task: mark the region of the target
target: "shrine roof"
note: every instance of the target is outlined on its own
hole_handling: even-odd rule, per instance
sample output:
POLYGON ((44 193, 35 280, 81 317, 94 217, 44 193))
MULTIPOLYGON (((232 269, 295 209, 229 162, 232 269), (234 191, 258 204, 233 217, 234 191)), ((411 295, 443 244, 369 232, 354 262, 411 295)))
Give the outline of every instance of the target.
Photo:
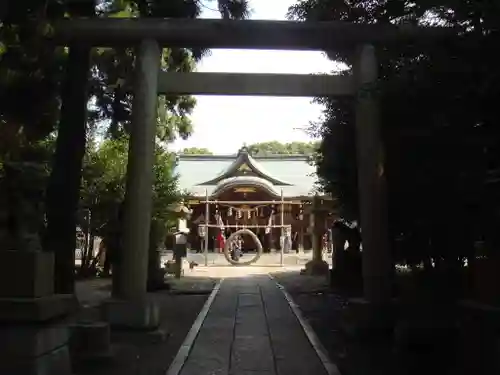
POLYGON ((298 197, 311 195, 316 181, 315 166, 311 165, 307 155, 278 155, 252 156, 245 147, 236 154, 230 155, 188 155, 184 154, 178 155, 176 169, 179 179, 179 189, 189 192, 193 196, 204 196, 206 188, 209 195, 213 194, 222 183, 240 184, 245 183, 250 184, 254 183, 267 185, 279 196, 281 188, 285 197, 298 197))

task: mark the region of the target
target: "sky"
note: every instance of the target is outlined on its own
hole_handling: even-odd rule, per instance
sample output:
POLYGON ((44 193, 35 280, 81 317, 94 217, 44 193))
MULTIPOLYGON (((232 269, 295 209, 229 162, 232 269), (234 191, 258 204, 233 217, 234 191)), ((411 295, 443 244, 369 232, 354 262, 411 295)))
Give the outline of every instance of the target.
MULTIPOLYGON (((191 116, 194 131, 188 140, 178 140, 172 145, 175 151, 190 147, 207 148, 216 154, 233 154, 245 144, 269 141, 291 142, 312 140, 303 130, 310 122, 320 119, 322 106, 311 103, 312 98, 286 97, 220 96, 196 96, 197 104, 191 116)), ((297 74, 328 73, 336 69, 336 64, 328 60, 321 51, 288 51, 232 50, 215 49, 198 64, 197 71, 202 72, 278 73, 293 73, 297 74)), ((296 2, 293 0, 249 0, 251 9, 251 19, 284 20, 289 6, 296 2)), ((216 1, 206 1, 202 18, 220 18, 219 12, 209 9, 209 7, 216 9, 216 1)))

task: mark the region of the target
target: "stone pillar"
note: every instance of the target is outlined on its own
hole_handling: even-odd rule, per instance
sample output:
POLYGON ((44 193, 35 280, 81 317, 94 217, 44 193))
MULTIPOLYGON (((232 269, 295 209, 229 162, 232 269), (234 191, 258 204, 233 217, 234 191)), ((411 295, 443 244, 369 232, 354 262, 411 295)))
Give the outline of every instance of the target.
POLYGON ((69 338, 68 327, 63 321, 68 314, 76 310, 77 302, 74 295, 54 294, 54 254, 50 252, 42 252, 38 231, 43 227, 43 211, 39 205, 42 201, 44 182, 38 179, 43 175, 43 167, 29 163, 4 163, 6 177, 0 181, 0 344, 0 374, 11 374, 22 375, 45 374, 70 375, 71 371, 68 343, 69 338))
POLYGON ((120 277, 118 300, 110 301, 103 306, 104 315, 111 324, 136 328, 158 326, 158 308, 150 301, 146 301, 148 255, 152 202, 153 169, 154 159, 157 113, 157 89, 160 66, 161 50, 157 42, 153 40, 142 40, 136 51, 136 58, 132 123, 129 148, 124 215, 120 277))
POLYGON ((312 233, 313 259, 306 264, 305 273, 311 275, 327 275, 329 268, 328 264, 322 258, 322 228, 324 227, 322 221, 322 209, 320 199, 317 195, 313 197, 312 214, 312 233))
POLYGON ((301 221, 300 227, 299 240, 298 248, 300 253, 303 253, 304 251, 304 231, 303 226, 301 221))
POLYGON ((386 185, 384 170, 383 147, 381 139, 380 118, 375 89, 377 83, 378 73, 375 47, 366 44, 359 51, 355 65, 354 73, 359 85, 356 106, 356 133, 359 201, 363 251, 362 252, 363 280, 364 296, 367 302, 375 306, 388 306, 391 298, 392 278, 392 260, 388 241, 386 185))

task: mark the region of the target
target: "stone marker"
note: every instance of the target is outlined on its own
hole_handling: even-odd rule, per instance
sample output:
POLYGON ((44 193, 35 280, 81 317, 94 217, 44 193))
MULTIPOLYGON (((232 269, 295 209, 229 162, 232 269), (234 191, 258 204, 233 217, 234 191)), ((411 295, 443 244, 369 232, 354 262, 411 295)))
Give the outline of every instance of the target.
POLYGON ((77 302, 73 295, 54 295, 54 253, 42 252, 40 240, 38 233, 43 224, 43 211, 40 206, 43 194, 43 172, 41 167, 32 163, 5 163, 6 176, 0 187, 0 210, 0 290, 0 374, 31 375, 71 375, 71 367, 68 348, 68 328, 63 322, 63 318, 76 309, 77 302))

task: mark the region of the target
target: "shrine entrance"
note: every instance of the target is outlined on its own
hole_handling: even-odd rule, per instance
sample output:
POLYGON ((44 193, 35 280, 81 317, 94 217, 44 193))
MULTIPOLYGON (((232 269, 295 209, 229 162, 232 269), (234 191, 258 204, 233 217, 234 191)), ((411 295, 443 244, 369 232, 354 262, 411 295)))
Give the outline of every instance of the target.
MULTIPOLYGON (((158 95, 227 95, 324 97, 353 98, 355 115, 357 176, 358 180, 360 221, 362 225, 363 247, 362 259, 364 298, 375 310, 385 314, 385 307, 391 305, 393 264, 388 238, 386 189, 378 103, 380 96, 378 66, 376 48, 382 49, 403 43, 442 43, 456 37, 456 30, 442 27, 415 27, 411 25, 371 24, 353 24, 341 22, 296 22, 259 20, 243 21, 205 19, 178 19, 72 18, 55 22, 50 33, 51 43, 69 47, 70 61, 89 57, 89 49, 83 55, 82 48, 98 47, 135 46, 134 80, 124 82, 124 89, 133 96, 125 199, 124 203, 121 272, 116 280, 119 286, 117 298, 127 302, 115 306, 128 312, 113 317, 129 316, 130 308, 147 313, 154 311, 148 306, 134 306, 139 301, 146 301, 149 240, 152 205, 152 186, 158 100, 158 95), (350 48, 352 69, 348 74, 330 75, 215 73, 195 73, 164 71, 161 67, 162 47, 198 48, 277 49, 334 51, 338 48, 350 48)), ((328 271, 322 260, 319 231, 313 234, 313 258, 309 270, 328 271)), ((76 87, 68 87, 69 92, 76 92, 82 108, 86 105, 86 88, 79 80, 75 80, 76 87)), ((316 198, 313 202, 313 218, 320 213, 316 198)), ((215 202, 206 195, 206 209, 215 202)), ((313 221, 311 227, 317 228, 313 221)))
POLYGON ((250 265, 258 261, 262 254, 263 249, 262 244, 260 240, 254 232, 250 229, 244 228, 232 233, 228 238, 225 244, 224 249, 224 254, 227 261, 231 264, 237 266, 243 266, 250 265), (252 258, 248 260, 244 260, 240 258, 239 249, 235 249, 233 244, 238 241, 239 236, 243 237, 244 236, 249 237, 254 243, 256 247, 256 254, 252 258))
POLYGON ((204 251, 205 265, 209 266, 209 238, 210 234, 215 237, 224 236, 224 244, 220 248, 229 264, 237 266, 255 264, 266 250, 269 254, 265 265, 284 265, 284 255, 285 249, 282 245, 286 236, 290 236, 292 224, 285 222, 285 205, 293 204, 293 202, 285 201, 282 196, 280 200, 225 200, 211 199, 207 192, 205 200, 199 202, 205 205, 205 222, 198 224, 204 236, 204 251), (277 244, 282 246, 272 246, 277 244))
MULTIPOLYGON (((203 249, 205 265, 225 264, 227 260, 232 265, 253 264, 260 260, 259 265, 283 265, 283 253, 291 251, 292 231, 296 236, 295 249, 299 253, 299 244, 298 237, 303 238, 304 227, 308 227, 309 217, 303 214, 303 205, 310 201, 306 194, 312 188, 312 184, 304 189, 294 183, 293 174, 288 173, 289 181, 278 174, 279 168, 267 169, 266 163, 277 164, 274 158, 253 156, 245 145, 236 154, 230 157, 219 157, 219 168, 224 160, 226 164, 222 172, 211 174, 206 173, 210 168, 210 162, 205 158, 203 165, 205 174, 208 178, 201 181, 192 187, 188 203, 193 212, 190 241, 197 254, 203 249)), ((294 166, 295 159, 278 162, 283 168, 294 166)), ((305 165, 307 160, 299 157, 295 162, 305 165)), ((189 171, 189 160, 183 160, 184 165, 189 171)))

